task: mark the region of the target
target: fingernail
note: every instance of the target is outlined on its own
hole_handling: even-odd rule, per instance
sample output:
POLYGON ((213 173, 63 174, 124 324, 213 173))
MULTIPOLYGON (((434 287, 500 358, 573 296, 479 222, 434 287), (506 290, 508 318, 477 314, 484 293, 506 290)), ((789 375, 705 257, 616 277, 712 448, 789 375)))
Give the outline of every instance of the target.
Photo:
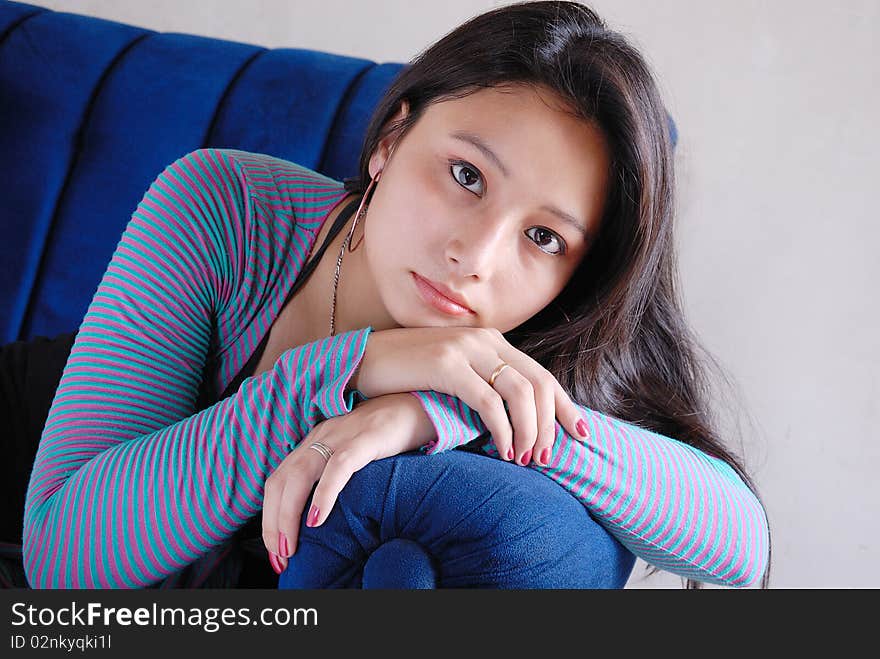
POLYGON ((550 456, 550 447, 546 448, 542 451, 540 460, 542 464, 546 466, 549 462, 550 456))
POLYGON ((532 449, 528 449, 523 455, 521 459, 521 465, 526 466, 529 462, 531 458, 532 453, 532 449))
POLYGON ((588 438, 588 429, 586 421, 582 417, 578 422, 576 426, 578 431, 584 438, 588 438))
POLYGON ((313 527, 316 525, 317 519, 319 515, 319 509, 312 503, 306 523, 308 527, 313 527))
POLYGON ((279 532, 279 548, 280 556, 287 557, 289 553, 288 549, 288 545, 286 537, 282 532, 279 532))
POLYGON ((514 452, 513 448, 510 448, 507 453, 507 459, 509 460, 513 460, 514 456, 514 452))
POLYGON ((269 560, 272 567, 276 574, 280 575, 283 570, 279 559, 273 552, 269 551, 269 560))

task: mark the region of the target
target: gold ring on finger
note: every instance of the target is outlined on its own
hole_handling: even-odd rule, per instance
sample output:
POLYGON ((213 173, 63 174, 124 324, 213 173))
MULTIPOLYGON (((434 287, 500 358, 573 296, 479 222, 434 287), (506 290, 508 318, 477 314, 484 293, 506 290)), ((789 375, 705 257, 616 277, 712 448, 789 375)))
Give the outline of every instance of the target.
POLYGON ((319 453, 324 457, 325 461, 329 461, 333 454, 333 450, 323 444, 319 442, 313 442, 307 447, 314 450, 319 453))
POLYGON ((501 364, 495 369, 490 378, 489 383, 494 389, 494 384, 497 378, 505 368, 506 368, 510 365, 505 362, 501 362, 501 364))

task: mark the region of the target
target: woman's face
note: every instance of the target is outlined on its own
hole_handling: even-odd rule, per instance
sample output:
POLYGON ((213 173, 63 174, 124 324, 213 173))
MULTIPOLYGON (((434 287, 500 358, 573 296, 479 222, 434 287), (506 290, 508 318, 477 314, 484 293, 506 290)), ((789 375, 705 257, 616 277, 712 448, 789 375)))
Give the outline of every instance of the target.
POLYGON ((608 182, 609 152, 600 130, 564 112, 558 99, 552 92, 519 85, 481 90, 462 98, 432 104, 388 154, 394 136, 385 139, 370 160, 370 175, 382 170, 365 222, 365 257, 388 313, 403 327, 448 326, 494 327, 506 333, 536 314, 557 296, 585 256, 598 229, 608 182), (420 277, 444 286, 471 310, 465 314, 443 311, 431 303, 431 292, 420 283, 420 277))

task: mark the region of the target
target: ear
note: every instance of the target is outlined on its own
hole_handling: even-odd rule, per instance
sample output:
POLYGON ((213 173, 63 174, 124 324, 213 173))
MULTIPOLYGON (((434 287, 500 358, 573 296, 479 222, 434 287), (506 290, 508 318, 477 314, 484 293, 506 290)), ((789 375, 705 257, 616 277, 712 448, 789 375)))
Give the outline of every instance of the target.
POLYGON ((383 138, 381 138, 376 148, 370 158, 368 169, 371 177, 373 177, 386 166, 393 152, 400 135, 399 130, 388 130, 389 127, 404 119, 409 113, 409 105, 408 101, 404 99, 395 115, 389 119, 383 128, 383 132, 387 132, 383 138))

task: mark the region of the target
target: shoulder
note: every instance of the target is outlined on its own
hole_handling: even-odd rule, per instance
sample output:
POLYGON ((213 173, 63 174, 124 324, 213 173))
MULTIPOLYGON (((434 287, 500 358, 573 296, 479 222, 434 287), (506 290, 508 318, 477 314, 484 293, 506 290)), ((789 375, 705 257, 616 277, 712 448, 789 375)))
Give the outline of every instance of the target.
POLYGON ((233 170, 241 177, 241 186, 248 198, 262 210, 272 216, 291 216, 303 224, 303 229, 316 228, 314 221, 325 215, 329 204, 331 206, 345 194, 344 183, 320 173, 302 164, 268 154, 234 149, 200 149, 188 155, 226 163, 228 169, 233 170))
POLYGON ((298 163, 267 154, 230 149, 216 149, 218 156, 233 162, 240 170, 251 201, 255 204, 256 208, 277 220, 290 217, 299 228, 308 232, 317 232, 323 219, 329 211, 346 193, 344 183, 298 163))
POLYGON ((312 189, 342 189, 343 183, 298 163, 267 154, 227 148, 200 148, 187 153, 170 165, 169 169, 183 168, 208 174, 212 173, 239 176, 242 183, 258 192, 268 187, 275 188, 283 187, 294 191, 299 190, 306 192, 312 189))
POLYGON ((300 164, 268 154, 227 148, 202 148, 187 153, 170 166, 162 176, 173 185, 186 188, 194 214, 202 215, 215 226, 209 233, 215 234, 223 244, 217 247, 236 256, 238 261, 250 254, 258 254, 262 260, 276 256, 283 263, 288 263, 290 250, 308 252, 326 216, 346 193, 343 183, 300 164))
POLYGON ((268 154, 228 148, 202 148, 187 153, 169 166, 160 178, 182 184, 191 189, 196 189, 220 203, 219 207, 230 211, 236 209, 243 218, 251 217, 253 209, 268 217, 290 217, 305 230, 317 230, 320 220, 335 203, 345 195, 344 183, 298 163, 268 154))
POLYGON ((343 183, 298 163, 268 154, 232 149, 214 149, 209 148, 198 150, 188 155, 202 155, 211 159, 225 161, 242 173, 256 192, 268 189, 282 189, 307 191, 313 188, 330 189, 342 188, 343 183))

